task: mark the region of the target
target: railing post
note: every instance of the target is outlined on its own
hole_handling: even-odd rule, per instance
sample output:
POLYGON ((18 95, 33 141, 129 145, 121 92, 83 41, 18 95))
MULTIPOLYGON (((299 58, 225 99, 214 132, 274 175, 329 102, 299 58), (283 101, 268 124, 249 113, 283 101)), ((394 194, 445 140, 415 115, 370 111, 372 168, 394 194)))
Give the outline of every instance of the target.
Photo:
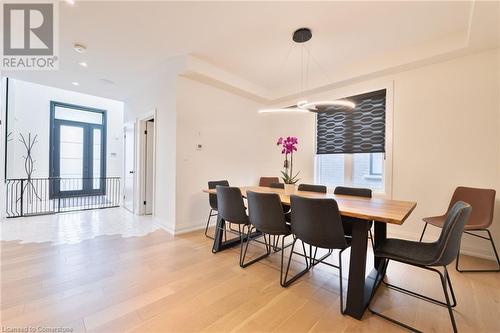
POLYGON ((21 183, 20 196, 20 215, 22 218, 23 214, 23 210, 24 194, 24 179, 21 179, 21 183))

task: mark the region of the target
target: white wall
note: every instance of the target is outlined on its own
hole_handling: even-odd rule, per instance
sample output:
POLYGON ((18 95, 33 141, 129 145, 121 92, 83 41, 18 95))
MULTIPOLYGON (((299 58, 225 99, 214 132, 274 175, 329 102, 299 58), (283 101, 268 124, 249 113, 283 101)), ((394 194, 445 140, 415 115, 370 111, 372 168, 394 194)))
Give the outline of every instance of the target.
MULTIPOLYGON (((207 187, 207 181, 227 179, 234 186, 257 185, 261 176, 280 176, 284 159, 276 145, 277 137, 293 135, 304 138, 316 124, 314 114, 303 114, 291 120, 285 121, 272 114, 260 114, 256 112, 264 106, 253 100, 235 94, 222 89, 181 76, 176 79, 176 151, 175 232, 183 232, 204 226, 208 213, 208 196, 201 191, 207 187), (200 150, 195 149, 198 143, 204 147, 200 150)), ((307 140, 299 143, 299 152, 294 156, 302 161, 295 164, 298 169, 302 169, 300 178, 304 182, 313 182, 312 166, 314 165, 312 157, 314 147, 307 140)), ((157 189, 164 185, 157 181, 157 189)), ((158 152, 157 158, 165 153, 158 152)))
POLYGON ((175 230, 181 232, 204 225, 208 214, 208 196, 201 191, 207 187, 207 181, 227 179, 232 185, 244 185, 257 184, 260 175, 278 176, 280 164, 273 168, 270 163, 274 155, 279 154, 274 139, 270 136, 266 119, 258 116, 257 111, 262 105, 243 97, 184 77, 178 77, 177 82, 177 141, 176 208, 177 212, 175 230), (198 143, 204 147, 200 150, 195 150, 198 143))
MULTIPOLYGON (((312 99, 344 97, 350 93, 390 82, 394 83, 393 183, 392 195, 394 199, 417 201, 418 206, 404 225, 391 227, 390 233, 417 240, 423 227, 422 217, 444 213, 453 191, 459 185, 497 189, 497 204, 494 224, 491 229, 497 244, 500 244, 500 80, 500 50, 492 51, 472 55, 339 88, 308 97, 312 99)), ((293 132, 303 133, 299 137, 307 150, 314 152, 314 123, 297 117, 276 116, 275 126, 282 126, 293 132)), ((487 242, 465 236, 463 240, 463 250, 485 256, 493 256, 487 242)), ((297 161, 305 174, 314 174, 311 155, 299 155, 297 161)), ((437 237, 438 229, 430 228, 428 240, 437 237)))
POLYGON ((156 175, 155 202, 153 214, 160 225, 171 232, 175 231, 176 209, 176 200, 175 196, 176 182, 176 98, 175 73, 164 73, 149 81, 138 86, 137 94, 129 98, 125 104, 125 121, 135 121, 144 114, 156 109, 156 117, 155 121, 156 133, 156 166, 155 164, 156 175))
POLYGON ((49 169, 50 101, 55 101, 107 110, 107 176, 121 176, 123 167, 123 102, 41 85, 23 81, 10 79, 9 84, 9 112, 8 127, 12 134, 12 139, 8 144, 8 156, 7 174, 8 178, 19 178, 26 177, 24 169, 24 160, 21 156, 25 155, 25 147, 19 140, 21 132, 26 138, 29 132, 38 135, 38 143, 34 146, 33 155, 35 166, 34 177, 49 177, 49 169))

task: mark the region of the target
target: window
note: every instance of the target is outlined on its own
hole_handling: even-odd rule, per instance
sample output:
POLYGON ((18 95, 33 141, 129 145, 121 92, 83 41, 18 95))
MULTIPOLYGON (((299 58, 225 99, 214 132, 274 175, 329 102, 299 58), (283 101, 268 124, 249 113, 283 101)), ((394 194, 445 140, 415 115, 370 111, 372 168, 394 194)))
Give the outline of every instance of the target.
POLYGON ((376 192, 385 192, 386 186, 385 170, 386 166, 386 142, 386 89, 365 94, 352 96, 345 99, 354 101, 357 107, 353 110, 349 110, 339 107, 335 109, 321 110, 317 116, 317 128, 315 170, 315 182, 331 187, 342 186, 364 187, 370 188, 376 192))
POLYGON ((61 197, 74 195, 105 194, 105 173, 106 167, 105 162, 106 112, 102 110, 56 102, 51 102, 50 176, 58 179, 51 183, 50 190, 51 197, 61 197))

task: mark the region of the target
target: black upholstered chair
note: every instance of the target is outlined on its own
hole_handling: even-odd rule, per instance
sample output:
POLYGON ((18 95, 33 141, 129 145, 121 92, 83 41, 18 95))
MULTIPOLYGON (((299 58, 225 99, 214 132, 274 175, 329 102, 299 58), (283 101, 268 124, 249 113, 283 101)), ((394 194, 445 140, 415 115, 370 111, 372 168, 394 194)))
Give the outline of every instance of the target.
MULTIPOLYGON (((271 238, 282 237, 281 244, 280 284, 284 285, 283 274, 283 253, 285 237, 291 234, 290 226, 285 222, 285 216, 279 195, 274 193, 262 193, 247 191, 247 197, 249 216, 251 226, 248 231, 248 238, 252 233, 253 229, 262 233, 266 247, 266 253, 247 263, 244 262, 249 244, 252 241, 247 241, 243 257, 243 268, 271 254, 271 238), (270 238, 267 241, 266 237, 270 238)), ((275 243, 273 239, 273 244, 275 243)))
POLYGON ((342 268, 342 252, 349 247, 344 234, 341 218, 337 203, 334 199, 324 199, 308 198, 292 195, 291 198, 291 213, 293 241, 287 266, 284 279, 284 287, 289 285, 307 272, 318 263, 322 263, 339 269, 340 299, 340 307, 341 313, 344 313, 343 300, 342 268), (295 244, 299 239, 302 243, 306 268, 294 276, 287 280, 288 273, 291 261, 293 255, 299 253, 294 252, 295 244), (340 250, 338 256, 339 266, 324 261, 327 257, 331 255, 335 249, 340 250), (317 248, 327 249, 328 253, 316 260, 317 248), (309 256, 307 253, 305 244, 309 245, 309 256), (313 247, 316 248, 313 255, 313 247))
POLYGON ((305 191, 321 193, 327 193, 327 187, 323 185, 304 184, 299 184, 298 189, 298 191, 305 191))
MULTIPOLYGON (((339 195, 358 196, 356 197, 372 198, 372 190, 367 188, 355 188, 351 187, 337 186, 334 191, 334 194, 339 195)), ((360 219, 352 217, 343 216, 342 220, 344 231, 346 237, 352 238, 352 223, 359 223, 360 219)), ((374 221, 369 221, 369 231, 368 229, 369 234, 368 236, 371 242, 373 248, 374 244, 373 240, 373 236, 371 230, 374 221)))
MULTIPOLYGON (((412 296, 432 302, 447 307, 454 332, 457 332, 456 324, 453 313, 453 307, 456 306, 456 299, 448 272, 446 266, 450 264, 456 257, 460 247, 461 237, 465 226, 470 216, 472 209, 469 204, 460 201, 455 203, 446 216, 441 234, 438 240, 432 243, 426 243, 397 239, 387 239, 379 246, 375 250, 375 256, 379 258, 386 259, 381 261, 375 281, 384 276, 390 260, 396 261, 428 270, 435 272, 439 275, 441 282, 446 302, 440 301, 391 284, 386 283, 387 287, 403 292, 412 296), (453 304, 450 302, 450 298, 448 292, 448 286, 450 290, 453 304), (433 267, 443 267, 443 272, 433 267)), ((370 311, 375 314, 394 323, 413 331, 419 331, 414 328, 380 313, 374 310, 370 306, 370 311)), ((371 296, 372 299, 375 292, 375 287, 371 296)))
MULTIPOLYGON (((247 240, 247 234, 245 231, 245 227, 250 228, 250 223, 249 218, 246 212, 246 208, 244 204, 243 197, 241 191, 238 187, 231 187, 218 185, 216 188, 217 192, 218 214, 224 221, 229 223, 238 225, 238 232, 235 233, 240 237, 241 244, 240 253, 240 266, 243 267, 243 253, 245 240, 247 240)), ((221 226, 215 226, 220 229, 221 232, 226 232, 226 223, 221 226)), ((232 233, 232 230, 227 231, 232 233)))
MULTIPOLYGON (((286 204, 282 204, 283 208, 284 212, 285 210, 287 222, 290 222, 290 206, 286 204)), ((277 182, 278 183, 274 183, 270 184, 270 188, 280 189, 284 189, 286 184, 277 182)))
MULTIPOLYGON (((205 232, 205 236, 208 238, 213 239, 215 238, 209 235, 208 234, 208 230, 210 222, 211 217, 217 216, 218 207, 217 202, 217 195, 215 194, 209 194, 209 204, 211 209, 210 210, 206 225, 205 232)), ((211 189, 215 189, 217 185, 222 186, 229 186, 229 182, 226 180, 222 180, 220 181, 209 181, 208 184, 208 188, 211 189)))

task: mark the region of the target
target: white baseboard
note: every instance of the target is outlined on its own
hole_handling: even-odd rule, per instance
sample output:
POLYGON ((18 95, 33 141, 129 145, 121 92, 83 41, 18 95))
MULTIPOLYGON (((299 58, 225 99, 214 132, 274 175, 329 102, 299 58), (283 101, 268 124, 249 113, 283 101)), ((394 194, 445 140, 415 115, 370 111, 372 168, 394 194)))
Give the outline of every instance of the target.
POLYGON ((466 255, 475 257, 488 260, 495 261, 496 261, 496 258, 493 253, 493 249, 491 247, 491 252, 490 254, 486 253, 482 250, 481 250, 474 248, 466 247, 462 246, 460 250, 460 253, 466 255))
POLYGON ((165 223, 162 223, 162 221, 155 217, 153 221, 153 224, 159 228, 163 230, 172 235, 175 235, 175 230, 171 227, 165 223))
MULTIPOLYGON (((174 234, 179 235, 195 231, 204 229, 206 226, 206 221, 199 221, 199 222, 193 225, 194 224, 185 225, 181 225, 178 227, 176 226, 174 234)), ((213 222, 210 223, 210 226, 215 226, 216 220, 217 219, 213 218, 213 222)))

